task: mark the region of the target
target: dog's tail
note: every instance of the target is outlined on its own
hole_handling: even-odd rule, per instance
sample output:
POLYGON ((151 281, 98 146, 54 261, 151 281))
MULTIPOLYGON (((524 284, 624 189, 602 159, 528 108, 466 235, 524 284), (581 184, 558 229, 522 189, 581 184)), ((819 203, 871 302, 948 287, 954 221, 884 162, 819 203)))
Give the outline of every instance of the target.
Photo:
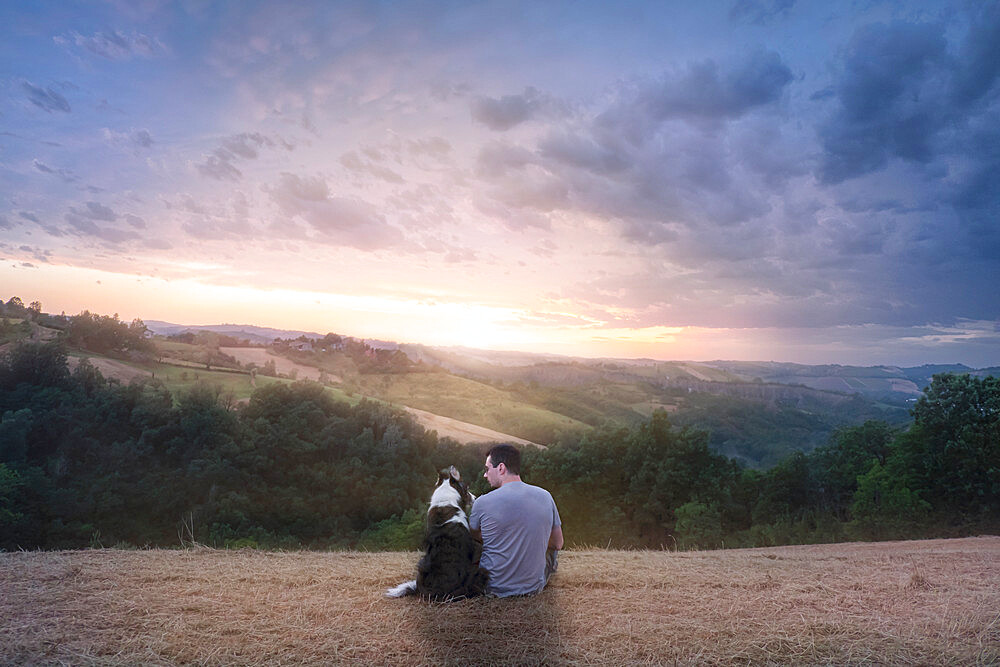
POLYGON ((417 587, 416 580, 412 580, 391 588, 387 589, 385 593, 385 597, 398 598, 410 595, 415 595, 417 591, 417 587))

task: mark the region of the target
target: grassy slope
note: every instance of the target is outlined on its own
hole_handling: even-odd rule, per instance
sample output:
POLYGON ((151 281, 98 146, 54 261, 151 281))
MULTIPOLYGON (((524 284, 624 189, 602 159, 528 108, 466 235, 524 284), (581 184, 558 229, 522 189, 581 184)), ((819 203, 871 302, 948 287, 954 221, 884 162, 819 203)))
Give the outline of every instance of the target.
MULTIPOLYGON (((339 398, 355 403, 363 396, 416 408, 541 443, 552 443, 563 433, 580 432, 610 421, 622 425, 634 425, 660 407, 677 413, 677 420, 711 430, 713 446, 727 455, 741 458, 753 466, 771 465, 790 451, 811 449, 825 440, 835 424, 842 423, 844 416, 802 413, 797 421, 821 421, 823 428, 787 429, 794 408, 781 408, 790 414, 778 415, 773 409, 753 408, 745 401, 687 395, 682 388, 663 387, 664 381, 705 380, 724 382, 738 379, 731 372, 699 364, 676 362, 641 364, 602 362, 590 366, 576 362, 561 363, 553 362, 520 367, 501 367, 480 364, 479 377, 488 378, 493 371, 508 374, 507 379, 478 380, 442 372, 362 374, 350 357, 340 352, 324 353, 316 352, 289 352, 289 358, 300 364, 321 368, 342 382, 332 392, 339 398), (703 402, 726 406, 743 405, 744 414, 732 422, 730 409, 705 412, 703 402)), ((210 382, 237 401, 248 398, 252 392, 248 376, 207 370, 194 360, 207 359, 208 347, 181 343, 157 337, 155 341, 162 361, 188 368, 146 363, 142 367, 154 373, 174 392, 198 382, 210 382)), ((258 387, 275 380, 258 375, 258 387)))
POLYGON ((480 382, 440 372, 422 373, 361 375, 355 380, 361 393, 395 403, 408 406, 508 433, 537 442, 551 442, 554 433, 569 430, 584 430, 588 426, 571 418, 519 400, 509 392, 480 382))
POLYGON ((417 553, 269 553, 244 550, 21 552, 0 555, 0 662, 7 664, 278 664, 671 664, 993 664, 1000 660, 1000 537, 871 544, 847 544, 706 552, 568 551, 561 554, 560 569, 542 594, 528 598, 478 599, 430 605, 414 598, 385 600, 382 590, 413 576, 417 553))

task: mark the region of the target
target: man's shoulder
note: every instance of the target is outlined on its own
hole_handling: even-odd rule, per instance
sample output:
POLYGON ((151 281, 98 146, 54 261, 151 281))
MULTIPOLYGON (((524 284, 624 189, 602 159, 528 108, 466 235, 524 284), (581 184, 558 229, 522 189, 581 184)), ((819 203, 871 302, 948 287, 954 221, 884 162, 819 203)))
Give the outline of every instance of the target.
POLYGON ((473 507, 482 503, 481 508, 497 503, 504 502, 505 499, 511 499, 519 497, 544 498, 552 498, 551 494, 544 488, 522 482, 511 482, 482 495, 477 498, 473 507))

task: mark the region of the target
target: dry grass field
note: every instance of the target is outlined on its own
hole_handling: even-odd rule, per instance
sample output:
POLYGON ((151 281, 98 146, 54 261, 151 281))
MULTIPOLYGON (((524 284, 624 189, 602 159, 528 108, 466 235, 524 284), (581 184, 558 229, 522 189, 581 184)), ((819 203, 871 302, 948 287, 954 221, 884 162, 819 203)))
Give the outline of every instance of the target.
POLYGON ((417 555, 413 553, 344 553, 187 550, 34 552, 0 554, 0 664, 17 664, 583 664, 1000 664, 1000 536, 953 540, 812 546, 685 553, 593 550, 563 552, 559 571, 543 594, 525 598, 465 600, 448 604, 383 598, 383 589, 411 577, 417 555))

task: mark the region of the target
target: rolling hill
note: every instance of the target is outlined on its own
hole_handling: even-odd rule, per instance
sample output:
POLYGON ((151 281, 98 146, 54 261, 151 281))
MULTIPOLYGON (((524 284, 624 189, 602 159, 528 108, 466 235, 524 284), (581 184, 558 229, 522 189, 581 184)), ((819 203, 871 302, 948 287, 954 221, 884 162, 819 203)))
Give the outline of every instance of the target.
MULTIPOLYGON (((793 451, 809 451, 826 442, 837 428, 875 418, 900 426, 909 422, 908 410, 935 372, 967 372, 981 376, 997 369, 972 369, 962 366, 893 367, 815 366, 774 362, 724 361, 699 362, 640 359, 595 359, 363 340, 337 335, 234 324, 189 326, 150 320, 156 362, 148 358, 122 358, 97 362, 100 368, 125 381, 137 375, 154 375, 174 392, 199 381, 215 384, 235 402, 246 399, 258 383, 309 379, 323 383, 338 397, 354 402, 366 397, 409 409, 424 426, 464 442, 495 436, 547 445, 604 426, 632 426, 649 418, 654 410, 666 410, 675 424, 706 430, 712 448, 752 467, 769 467, 793 451)), ((42 329, 34 325, 16 330, 39 340, 42 329)))

